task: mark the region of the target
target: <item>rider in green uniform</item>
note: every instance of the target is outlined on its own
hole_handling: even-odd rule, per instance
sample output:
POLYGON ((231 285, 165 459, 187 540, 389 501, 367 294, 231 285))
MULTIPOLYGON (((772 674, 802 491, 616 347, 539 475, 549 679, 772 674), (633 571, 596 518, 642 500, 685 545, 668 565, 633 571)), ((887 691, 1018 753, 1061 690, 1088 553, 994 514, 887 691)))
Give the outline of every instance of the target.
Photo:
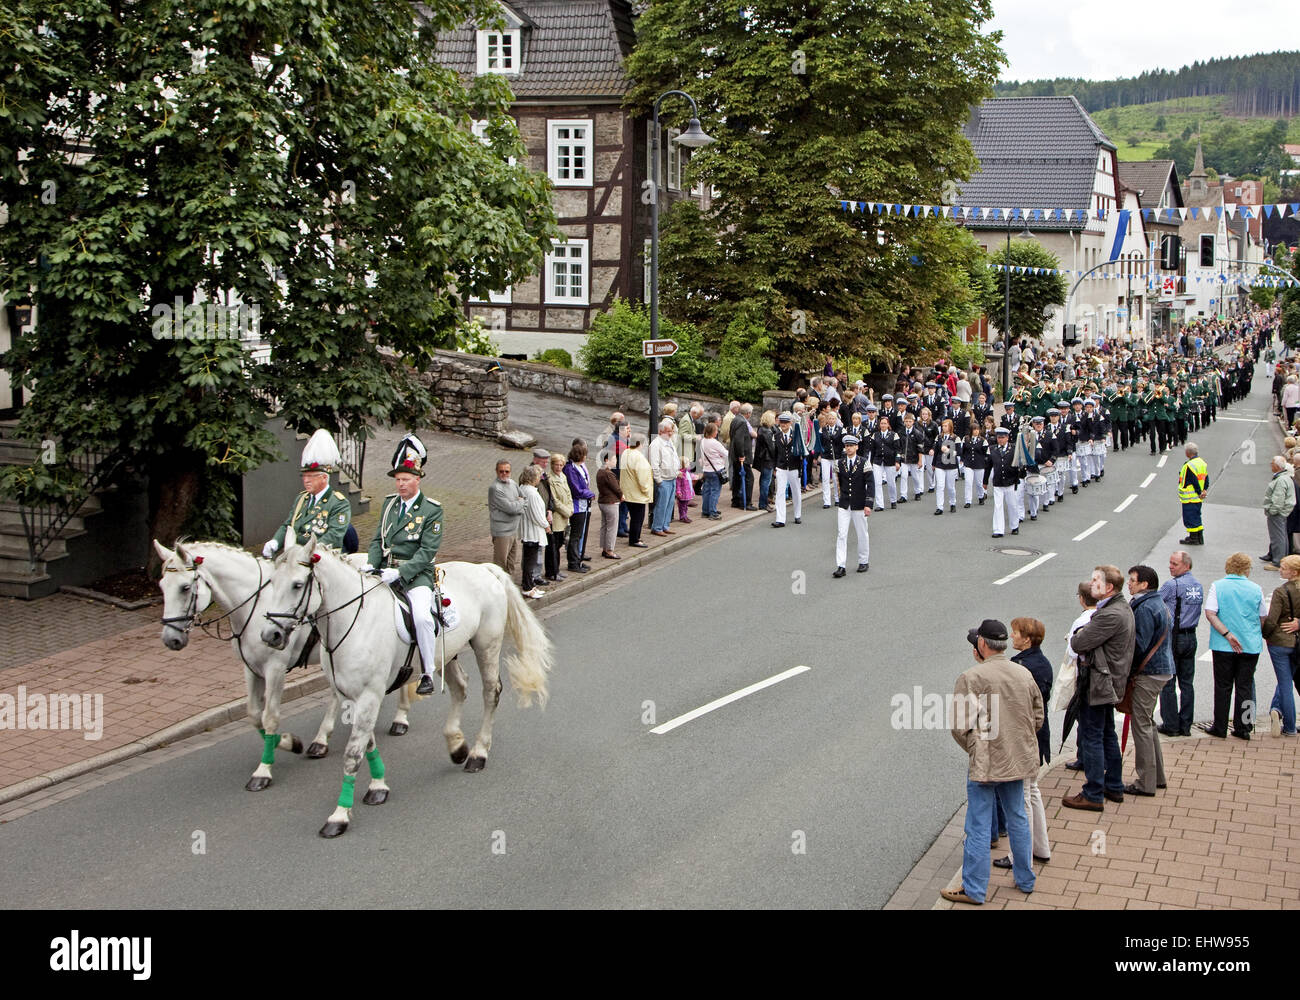
POLYGON ((321 544, 341 549, 352 516, 351 503, 343 492, 329 489, 329 475, 341 460, 336 443, 328 431, 322 429, 315 432, 303 450, 301 468, 303 491, 298 495, 290 512, 273 537, 262 547, 263 558, 273 558, 276 552, 285 547, 287 532, 293 528, 295 544, 305 544, 313 535, 321 544))

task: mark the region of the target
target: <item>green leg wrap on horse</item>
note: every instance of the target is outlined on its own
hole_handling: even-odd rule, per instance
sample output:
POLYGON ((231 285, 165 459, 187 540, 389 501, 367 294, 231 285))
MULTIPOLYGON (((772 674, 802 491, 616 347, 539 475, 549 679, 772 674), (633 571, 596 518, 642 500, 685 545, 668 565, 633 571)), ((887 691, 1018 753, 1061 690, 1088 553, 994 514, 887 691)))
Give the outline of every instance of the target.
POLYGON ((367 751, 366 757, 369 767, 371 779, 383 779, 385 772, 384 764, 377 749, 367 751))
POLYGON ((338 806, 342 808, 349 809, 353 808, 354 796, 354 788, 356 779, 356 775, 345 775, 343 779, 342 787, 338 802, 338 806))
POLYGON ((261 763, 268 765, 274 763, 274 752, 279 742, 280 738, 279 734, 268 734, 263 731, 264 748, 261 763))

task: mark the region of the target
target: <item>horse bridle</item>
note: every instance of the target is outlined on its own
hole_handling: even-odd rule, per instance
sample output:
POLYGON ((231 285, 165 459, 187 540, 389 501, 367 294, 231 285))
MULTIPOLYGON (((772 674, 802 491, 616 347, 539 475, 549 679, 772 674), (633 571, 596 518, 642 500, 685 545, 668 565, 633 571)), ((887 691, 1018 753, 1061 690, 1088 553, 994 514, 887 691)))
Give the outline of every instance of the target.
POLYGON ((332 656, 348 637, 358 621, 364 606, 364 599, 368 591, 363 580, 360 594, 329 611, 321 611, 311 614, 306 610, 313 587, 320 588, 322 603, 324 599, 324 593, 315 574, 316 565, 320 554, 313 554, 309 561, 300 561, 299 565, 309 569, 308 581, 299 600, 291 611, 286 613, 266 612, 265 616, 272 624, 276 624, 285 629, 285 644, 298 626, 309 623, 320 632, 326 654, 332 656), (351 624, 338 643, 331 647, 328 638, 328 622, 322 628, 319 623, 352 604, 360 602, 351 624), (284 619, 289 623, 285 626, 277 619, 284 619))
MULTIPOLYGON (((197 626, 208 636, 221 640, 218 629, 217 635, 208 630, 224 620, 231 619, 234 614, 250 602, 256 601, 261 592, 272 582, 269 577, 264 580, 260 560, 258 563, 259 585, 248 598, 214 618, 204 620, 199 617, 201 613, 197 609, 197 585, 204 556, 194 556, 193 565, 184 569, 193 573, 189 603, 184 615, 162 618, 162 624, 176 629, 187 635, 197 626), (186 622, 184 627, 176 625, 177 622, 186 622)), ((248 627, 247 621, 243 630, 237 633, 232 629, 230 637, 238 642, 248 627)), ((183 570, 167 568, 163 572, 180 572, 183 570)))

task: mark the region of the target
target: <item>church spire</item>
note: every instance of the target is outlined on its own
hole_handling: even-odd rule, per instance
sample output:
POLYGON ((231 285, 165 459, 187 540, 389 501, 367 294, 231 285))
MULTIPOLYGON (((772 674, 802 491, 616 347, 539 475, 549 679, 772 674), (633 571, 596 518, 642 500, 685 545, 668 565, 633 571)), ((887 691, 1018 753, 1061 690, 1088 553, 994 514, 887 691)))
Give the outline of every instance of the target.
POLYGON ((1202 146, 1200 141, 1198 141, 1193 170, 1190 176, 1206 176, 1202 146))

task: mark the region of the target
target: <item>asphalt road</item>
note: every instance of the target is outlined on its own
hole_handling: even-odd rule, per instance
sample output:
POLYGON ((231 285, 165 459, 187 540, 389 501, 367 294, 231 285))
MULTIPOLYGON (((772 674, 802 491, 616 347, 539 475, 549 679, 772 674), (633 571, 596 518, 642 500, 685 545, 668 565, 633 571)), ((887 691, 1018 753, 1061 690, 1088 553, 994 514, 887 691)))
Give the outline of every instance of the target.
MULTIPOLYGON (((1032 615, 1047 623, 1046 654, 1058 662, 1066 628, 1078 612, 1073 590, 1098 562, 1152 562, 1164 580, 1170 540, 1180 537, 1176 484, 1181 450, 1160 468, 1144 447, 1108 457, 1106 478, 1003 540, 990 539, 991 504, 934 518, 932 498, 871 516, 871 571, 833 580, 834 517, 813 498, 800 525, 772 531, 764 520, 699 545, 549 611, 545 622, 558 650, 549 708, 518 710, 506 688, 487 770, 470 776, 446 760, 440 698, 415 706, 410 735, 380 740, 394 794, 383 807, 355 806, 352 830, 335 842, 315 836, 338 795, 343 727, 325 761, 278 758, 273 788, 255 795, 242 788, 259 755, 260 740, 243 726, 209 748, 173 756, 0 826, 0 907, 880 907, 965 799, 965 759, 944 728, 895 728, 897 698, 950 693, 956 675, 972 663, 964 632, 984 618, 1032 615), (661 734, 651 728, 800 664, 811 668, 661 734), (1050 551, 1054 557, 1004 584, 993 583, 1050 551), (1080 542, 1072 538, 1102 519, 1108 522, 1080 542), (206 853, 192 849, 201 830, 206 853)), ((1267 387, 1261 364, 1254 394, 1196 437, 1213 475, 1209 546, 1196 552, 1202 582, 1219 578, 1228 543, 1257 556, 1264 525, 1258 510, 1277 436, 1266 421, 1267 387), (1240 445, 1254 436, 1257 464, 1242 464, 1240 445)), ((319 718, 315 708, 290 715, 287 727, 308 738, 319 718)), ((478 724, 477 674, 472 672, 466 734, 478 724)), ((1209 717, 1208 666, 1201 671, 1197 718, 1209 717)), ((1261 701, 1272 695, 1266 656, 1258 674, 1261 701)))

